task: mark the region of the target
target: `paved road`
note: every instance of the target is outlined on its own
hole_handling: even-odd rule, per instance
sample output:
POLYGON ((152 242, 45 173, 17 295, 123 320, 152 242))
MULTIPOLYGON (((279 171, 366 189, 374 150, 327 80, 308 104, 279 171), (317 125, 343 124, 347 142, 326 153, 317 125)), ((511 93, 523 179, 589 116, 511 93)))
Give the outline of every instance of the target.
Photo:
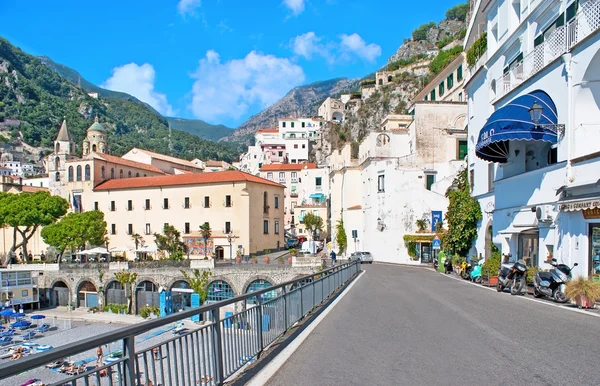
POLYGON ((374 265, 363 268, 367 271, 349 292, 325 318, 270 381, 268 385, 408 385, 600 385, 600 318, 590 316, 533 302, 507 294, 500 294, 420 268, 374 265))

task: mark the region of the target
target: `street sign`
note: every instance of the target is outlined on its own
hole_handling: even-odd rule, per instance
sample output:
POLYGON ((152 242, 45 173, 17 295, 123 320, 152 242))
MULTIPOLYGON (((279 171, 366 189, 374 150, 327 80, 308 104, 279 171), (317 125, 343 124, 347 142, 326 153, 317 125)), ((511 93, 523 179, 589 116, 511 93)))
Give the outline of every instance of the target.
POLYGON ((352 237, 353 239, 357 239, 358 238, 358 234, 357 230, 352 230, 352 237))
POLYGON ((443 221, 442 216, 442 211, 433 211, 431 212, 432 218, 431 222, 432 226, 432 232, 435 232, 436 230, 436 224, 443 221))
POLYGON ((438 250, 441 249, 441 242, 440 238, 436 235, 434 239, 433 238, 432 247, 434 250, 438 250))

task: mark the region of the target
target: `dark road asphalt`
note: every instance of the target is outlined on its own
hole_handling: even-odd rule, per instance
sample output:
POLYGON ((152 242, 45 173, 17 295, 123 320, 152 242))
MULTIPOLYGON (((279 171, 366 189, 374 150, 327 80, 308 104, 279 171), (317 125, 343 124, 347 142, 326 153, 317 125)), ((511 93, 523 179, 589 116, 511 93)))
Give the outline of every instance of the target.
POLYGON ((498 293, 445 277, 430 270, 419 268, 374 265, 363 268, 366 272, 349 292, 325 318, 267 384, 272 385, 566 385, 600 385, 600 318, 585 315, 498 293))

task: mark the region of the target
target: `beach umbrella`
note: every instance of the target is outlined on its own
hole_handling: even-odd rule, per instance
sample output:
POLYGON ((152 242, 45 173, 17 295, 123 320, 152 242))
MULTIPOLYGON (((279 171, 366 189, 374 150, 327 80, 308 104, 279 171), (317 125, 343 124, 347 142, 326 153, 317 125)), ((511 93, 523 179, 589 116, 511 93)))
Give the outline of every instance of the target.
POLYGON ((25 314, 23 313, 13 313, 11 316, 16 318, 25 317, 25 314))
POLYGON ((30 316, 30 319, 34 320, 38 320, 46 318, 44 317, 46 316, 39 314, 35 314, 30 316))
POLYGON ((6 317, 10 317, 14 314, 14 310, 10 309, 5 309, 7 310, 0 311, 0 316, 6 317))
POLYGON ((11 324, 11 327, 16 328, 23 328, 28 327, 32 324, 31 323, 23 320, 20 320, 16 322, 11 324))

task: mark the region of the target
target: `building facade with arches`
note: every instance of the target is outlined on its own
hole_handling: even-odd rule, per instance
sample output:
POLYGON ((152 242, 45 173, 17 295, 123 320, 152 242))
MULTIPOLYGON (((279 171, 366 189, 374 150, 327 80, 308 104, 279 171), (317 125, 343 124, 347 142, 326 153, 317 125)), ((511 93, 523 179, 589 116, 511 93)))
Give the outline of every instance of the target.
POLYGON ((483 214, 473 251, 486 256, 490 241, 489 230, 491 225, 491 240, 503 253, 512 255, 513 259, 523 259, 531 266, 542 266, 545 260, 552 257, 569 266, 578 263, 573 275, 591 276, 600 274, 600 184, 599 179, 600 157, 597 144, 600 133, 600 2, 596 0, 547 1, 518 3, 498 0, 489 2, 477 1, 465 40, 465 50, 471 48, 478 40, 486 42, 487 50, 468 70, 466 89, 468 96, 469 173, 473 187, 473 196, 479 200, 483 214))

